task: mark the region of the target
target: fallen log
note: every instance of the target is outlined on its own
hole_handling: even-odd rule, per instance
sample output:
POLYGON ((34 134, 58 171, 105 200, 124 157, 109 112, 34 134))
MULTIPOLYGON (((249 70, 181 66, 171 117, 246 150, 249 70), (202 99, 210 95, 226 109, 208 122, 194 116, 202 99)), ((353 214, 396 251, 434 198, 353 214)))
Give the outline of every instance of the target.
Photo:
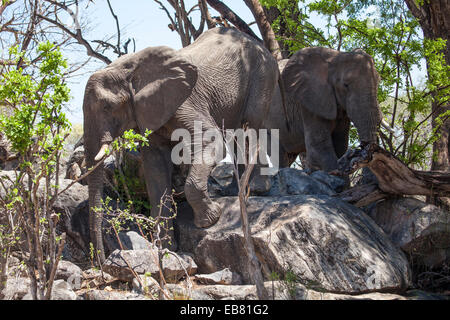
POLYGON ((444 197, 450 197, 450 172, 436 171, 422 171, 414 170, 406 166, 403 162, 387 151, 378 146, 373 144, 369 144, 361 149, 349 150, 339 161, 339 169, 332 174, 347 175, 352 173, 361 168, 367 167, 371 170, 378 180, 378 184, 356 186, 336 195, 342 199, 358 206, 365 206, 372 202, 385 198, 391 195, 418 195, 444 197))

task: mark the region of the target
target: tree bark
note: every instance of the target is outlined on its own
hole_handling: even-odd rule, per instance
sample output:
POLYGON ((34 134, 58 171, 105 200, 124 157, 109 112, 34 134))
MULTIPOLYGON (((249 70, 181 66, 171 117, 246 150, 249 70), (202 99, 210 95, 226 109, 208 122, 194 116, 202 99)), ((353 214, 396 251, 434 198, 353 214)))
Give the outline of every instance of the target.
MULTIPOLYGON (((279 29, 275 34, 280 38, 278 41, 279 46, 281 49, 281 54, 284 59, 288 59, 292 54, 289 47, 290 46, 285 43, 284 39, 294 39, 297 35, 297 30, 291 30, 288 26, 286 19, 277 7, 272 7, 268 8, 264 7, 264 11, 268 20, 271 26, 275 21, 275 20, 279 19, 279 29)), ((293 21, 299 21, 300 13, 298 8, 299 0, 288 0, 287 5, 289 8, 289 15, 288 19, 290 19, 293 21)))
POLYGON ((450 173, 441 171, 431 171, 427 172, 414 170, 409 168, 402 162, 390 153, 375 144, 371 144, 360 150, 352 150, 346 153, 339 161, 340 166, 338 175, 346 175, 355 171, 361 168, 368 167, 374 174, 378 181, 378 187, 371 185, 367 185, 357 186, 343 192, 338 195, 341 199, 360 206, 365 206, 372 202, 376 201, 391 195, 417 195, 450 197, 450 173))
MULTIPOLYGON (((450 63, 450 0, 424 0, 422 5, 415 0, 405 0, 406 4, 413 15, 419 22, 423 31, 425 38, 434 40, 440 38, 446 40, 446 47, 444 50, 445 60, 448 66, 450 63)), ((432 123, 433 128, 438 128, 438 132, 441 136, 433 145, 433 153, 436 155, 432 162, 432 170, 450 171, 449 153, 450 147, 449 135, 450 127, 450 118, 446 119, 440 129, 436 119, 442 114, 450 110, 450 104, 447 103, 441 107, 438 102, 433 102, 432 109, 433 114, 432 123)), ((427 68, 429 69, 428 61, 427 68)))
POLYGON ((266 47, 278 61, 283 59, 280 47, 270 23, 268 20, 263 8, 259 1, 260 0, 244 0, 244 1, 251 11, 256 20, 259 29, 262 36, 264 40, 264 43, 266 47))

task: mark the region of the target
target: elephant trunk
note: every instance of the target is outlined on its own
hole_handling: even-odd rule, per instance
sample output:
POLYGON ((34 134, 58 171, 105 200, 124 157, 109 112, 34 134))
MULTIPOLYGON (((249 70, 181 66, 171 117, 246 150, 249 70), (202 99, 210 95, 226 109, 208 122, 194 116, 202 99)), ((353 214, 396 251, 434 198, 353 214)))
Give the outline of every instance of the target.
POLYGON ((364 145, 370 143, 376 143, 378 130, 382 119, 376 96, 377 95, 372 94, 366 95, 361 99, 348 108, 348 114, 357 129, 361 145, 364 145))
MULTIPOLYGON (((103 263, 105 259, 105 255, 103 243, 102 230, 103 211, 99 209, 102 207, 103 185, 103 165, 99 165, 88 177, 89 207, 89 226, 91 243, 93 244, 96 251, 96 257, 98 257, 99 263, 103 263)), ((99 134, 96 129, 92 130, 92 125, 87 124, 85 127, 85 139, 84 137, 86 162, 88 168, 92 168, 103 158, 105 150, 102 146, 102 142, 105 143, 104 139, 97 138, 109 136, 109 133, 103 134, 99 134)))

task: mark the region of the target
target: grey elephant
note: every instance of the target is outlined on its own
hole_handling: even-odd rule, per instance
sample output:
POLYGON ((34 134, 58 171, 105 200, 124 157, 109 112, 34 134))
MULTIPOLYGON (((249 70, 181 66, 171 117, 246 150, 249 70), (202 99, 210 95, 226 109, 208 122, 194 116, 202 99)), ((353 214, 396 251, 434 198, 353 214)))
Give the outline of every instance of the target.
POLYGON ((318 169, 326 171, 331 171, 338 168, 338 159, 347 151, 349 136, 350 120, 357 129, 361 144, 376 142, 378 129, 381 121, 381 113, 377 100, 377 94, 379 79, 372 57, 360 49, 349 52, 342 52, 326 48, 314 47, 299 50, 290 59, 280 61, 279 65, 282 72, 281 78, 284 84, 286 97, 286 119, 282 107, 282 101, 279 89, 276 89, 268 116, 263 124, 265 128, 279 129, 280 142, 279 146, 280 154, 280 167, 288 167, 294 162, 298 155, 306 152, 306 161, 309 169, 318 169))
MULTIPOLYGON (((204 33, 191 45, 178 51, 165 47, 153 47, 121 57, 104 69, 92 74, 86 86, 83 105, 84 117, 84 140, 87 165, 91 168, 102 158, 112 141, 126 130, 134 128, 141 132, 152 130, 149 140, 149 146, 141 149, 144 167, 144 173, 149 199, 152 205, 151 214, 156 217, 159 210, 158 205, 163 194, 171 190, 171 177, 173 169, 171 158, 172 146, 171 135, 175 129, 183 128, 193 134, 194 121, 201 121, 203 130, 216 127, 228 129, 241 128, 245 122, 251 127, 260 127, 263 120, 262 115, 267 115, 273 93, 278 81, 279 73, 276 61, 264 46, 250 37, 232 28, 215 28, 204 33)), ((209 227, 219 219, 222 210, 207 194, 207 180, 215 163, 212 155, 201 163, 191 164, 184 188, 186 197, 194 212, 197 227, 209 227)), ((101 166, 88 177, 90 208, 100 207, 103 189, 102 170, 101 166)), ((90 232, 91 240, 100 252, 100 260, 104 260, 104 254, 101 227, 102 218, 101 213, 92 211, 90 217, 90 232)), ((204 150, 212 141, 203 141, 204 150)))

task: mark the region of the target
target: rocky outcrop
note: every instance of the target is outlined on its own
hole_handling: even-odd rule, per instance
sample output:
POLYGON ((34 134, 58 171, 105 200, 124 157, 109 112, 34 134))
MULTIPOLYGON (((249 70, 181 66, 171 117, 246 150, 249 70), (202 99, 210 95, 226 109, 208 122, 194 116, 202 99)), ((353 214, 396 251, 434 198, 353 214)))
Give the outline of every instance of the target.
MULTIPOLYGON (((299 195, 282 197, 250 197, 248 203, 249 219, 257 254, 261 262, 267 281, 274 272, 282 276, 288 272, 294 274, 301 283, 327 291, 353 294, 374 291, 400 291, 406 289, 410 280, 410 271, 406 257, 397 247, 393 245, 387 235, 360 209, 334 198, 327 196, 312 196, 299 195)), ((180 247, 183 251, 192 252, 201 273, 212 273, 228 267, 231 271, 239 273, 245 283, 251 283, 250 271, 247 266, 240 221, 239 204, 237 197, 227 197, 215 199, 223 208, 223 213, 217 224, 207 230, 194 227, 188 208, 183 210, 177 221, 180 247)))
MULTIPOLYGON (((263 284, 268 292, 270 300, 406 300, 406 298, 400 295, 385 293, 372 293, 357 295, 336 294, 316 291, 308 288, 303 285, 296 283, 291 284, 279 281, 268 281, 263 284)), ((190 293, 189 298, 193 300, 257 300, 256 288, 252 285, 237 285, 233 286, 217 285, 204 286, 195 288, 189 292, 184 286, 178 285, 169 285, 168 287, 173 296, 182 296, 190 293)))
POLYGON ((414 198, 406 198, 391 199, 382 201, 372 206, 369 212, 370 217, 389 235, 393 243, 401 248, 413 262, 429 267, 437 267, 450 260, 450 213, 443 210, 437 207, 414 198))

